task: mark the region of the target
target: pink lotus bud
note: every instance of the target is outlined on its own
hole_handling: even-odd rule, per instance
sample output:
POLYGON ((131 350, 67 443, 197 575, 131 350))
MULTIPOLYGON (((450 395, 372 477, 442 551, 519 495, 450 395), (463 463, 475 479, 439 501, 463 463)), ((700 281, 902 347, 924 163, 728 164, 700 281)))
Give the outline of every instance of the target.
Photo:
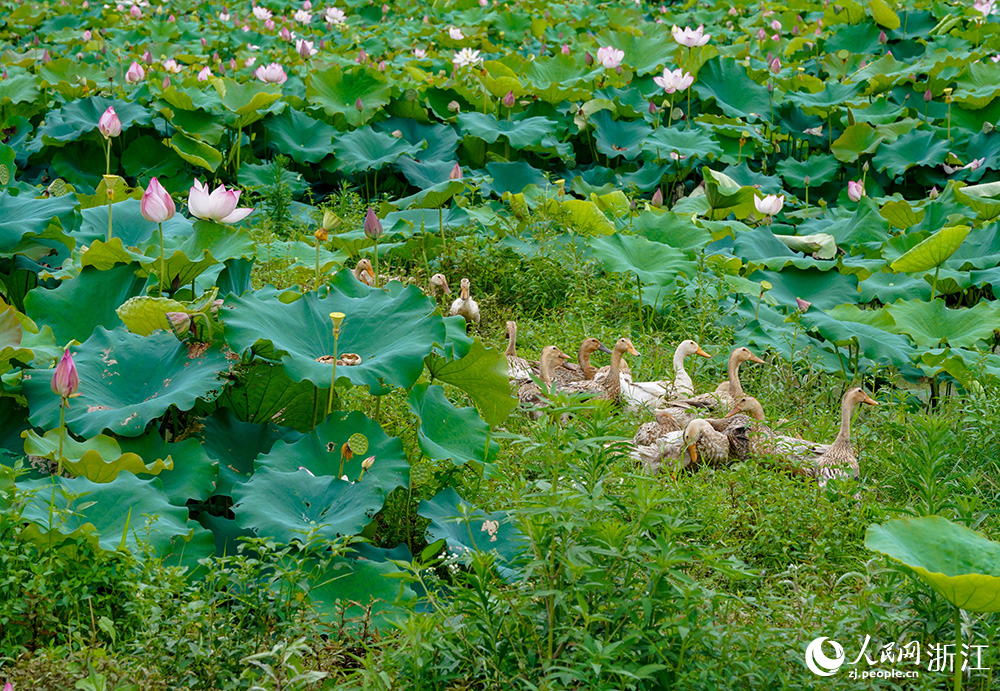
POLYGON ((762 41, 766 40, 767 36, 766 30, 762 28, 758 30, 757 35, 757 40, 762 41))
POLYGON ((648 105, 648 111, 650 114, 654 114, 658 112, 658 108, 656 104, 652 101, 650 101, 648 105))
POLYGON ((175 15, 171 14, 168 17, 168 22, 174 23, 176 22, 176 18, 175 15))
POLYGON ((927 89, 923 94, 923 98, 925 102, 929 102, 933 99, 933 95, 931 89, 927 89))
POLYGON ((569 44, 563 44, 561 51, 563 55, 569 55, 570 53, 570 48, 569 44))
POLYGON ((863 184, 861 181, 852 181, 854 180, 848 182, 847 187, 848 196, 851 201, 858 202, 865 196, 865 192, 863 184))
POLYGON ((880 31, 879 38, 878 36, 879 43, 884 44, 888 43, 887 42, 887 36, 884 30, 880 31))
POLYGON ((515 103, 515 97, 512 91, 510 91, 503 97, 502 101, 503 105, 509 109, 513 107, 515 103))
POLYGON ((272 18, 268 18, 264 23, 264 28, 269 31, 273 31, 276 26, 272 18))
POLYGON ((140 201, 140 213, 148 221, 155 223, 161 223, 175 216, 175 204, 170 195, 154 176, 150 181, 140 201))
POLYGON ((383 227, 378 217, 375 213, 373 208, 370 206, 365 218, 363 227, 365 235, 371 239, 376 239, 382 236, 383 232, 383 227))
POLYGON ((778 74, 781 70, 781 65, 780 60, 776 57, 770 65, 770 71, 774 74, 778 74))
POLYGON ((122 130, 122 125, 113 107, 108 107, 99 120, 98 124, 98 128, 101 134, 106 138, 116 137, 120 135, 122 130))
POLYGON ((796 301, 797 307, 800 311, 804 313, 808 311, 812 304, 811 302, 804 300, 800 298, 796 297, 796 301))
POLYGON ((162 89, 165 90, 170 87, 171 83, 169 77, 165 76, 162 83, 162 89))
POLYGON ((775 32, 780 31, 782 27, 781 23, 777 20, 773 20, 770 24, 770 26, 775 32))
POLYGON ((661 208, 663 204, 663 194, 661 189, 657 188, 652 197, 651 202, 651 206, 657 208, 661 208))
POLYGON ((42 64, 46 64, 51 61, 51 57, 49 52, 46 48, 43 52, 42 59, 42 64))
POLYGON ((325 39, 320 39, 318 43, 318 48, 319 50, 323 50, 325 48, 326 44, 325 39))
POLYGON ((83 36, 82 37, 84 41, 90 41, 92 37, 92 32, 88 29, 83 32, 83 36))
POLYGON ((205 37, 202 37, 201 40, 201 44, 203 48, 207 47, 207 41, 205 37))
POLYGON ((237 68, 237 64, 235 58, 231 58, 229 64, 230 69, 232 70, 236 70, 237 68))
POLYGON ((144 64, 148 65, 152 64, 152 56, 149 50, 146 50, 142 56, 142 60, 144 64))
POLYGON ((66 348, 55 369, 51 383, 51 388, 54 393, 65 399, 70 398, 77 390, 79 386, 79 378, 73 358, 68 348, 66 348))
POLYGON ((459 180, 463 178, 462 170, 459 164, 457 162, 449 174, 449 180, 459 180))
POLYGON ((358 97, 355 104, 355 108, 361 113, 364 109, 364 105, 360 97, 358 97))
POLYGON ((142 15, 141 9, 137 5, 133 5, 130 10, 131 17, 136 18, 140 18, 142 15))
POLYGON ((302 5, 302 9, 307 11, 311 10, 313 6, 310 0, 305 0, 302 5))
POLYGON ((166 317, 171 328, 175 334, 179 337, 186 335, 190 330, 192 321, 191 317, 188 313, 180 312, 167 312, 164 316, 166 317))
POLYGON ((386 68, 386 64, 384 60, 380 60, 380 61, 377 66, 378 71, 383 72, 384 72, 386 68))
POLYGON ((930 191, 929 190, 928 197, 933 200, 937 198, 940 194, 939 191, 935 185, 930 191))
POLYGON ((585 65, 590 66, 594 65, 594 59, 592 55, 587 51, 584 56, 585 65))
POLYGON ((291 33, 288 28, 283 26, 279 36, 286 41, 290 41, 292 38, 291 33))
POLYGON ((800 32, 799 26, 795 25, 792 29, 792 32, 793 36, 798 36, 800 32))
POLYGON ((368 60, 368 56, 364 48, 361 48, 358 55, 356 57, 356 63, 361 64, 365 64, 368 60))

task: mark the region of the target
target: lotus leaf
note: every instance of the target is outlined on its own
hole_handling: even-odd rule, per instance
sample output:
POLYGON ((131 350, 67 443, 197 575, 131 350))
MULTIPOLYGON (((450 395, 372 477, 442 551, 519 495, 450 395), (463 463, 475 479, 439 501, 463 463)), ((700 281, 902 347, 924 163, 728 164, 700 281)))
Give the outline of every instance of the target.
POLYGON ((1000 318, 993 303, 980 302, 974 308, 960 309, 947 308, 942 300, 922 301, 918 300, 900 300, 884 308, 892 317, 896 325, 895 332, 909 335, 919 347, 934 348, 945 342, 954 347, 972 347, 980 340, 989 338, 993 331, 1000 326, 1000 318))
POLYGON ((418 442, 423 453, 433 460, 449 460, 458 467, 472 460, 483 464, 493 461, 499 447, 491 438, 489 426, 480 419, 474 408, 457 408, 445 397, 443 388, 436 385, 418 384, 411 391, 408 399, 409 407, 419 419, 418 442))
POLYGON ((30 429, 21 434, 25 439, 25 453, 59 463, 60 436, 62 438, 62 467, 77 477, 83 477, 95 483, 113 482, 122 471, 137 474, 158 475, 161 471, 173 469, 173 460, 168 456, 164 459, 157 459, 147 466, 142 457, 134 453, 125 453, 114 438, 102 434, 79 443, 69 433, 63 437, 63 432, 58 429, 48 431, 42 438, 30 429))
POLYGON ((893 271, 910 273, 920 271, 926 271, 940 266, 956 252, 970 232, 970 226, 949 226, 942 229, 910 249, 897 259, 890 265, 893 271))

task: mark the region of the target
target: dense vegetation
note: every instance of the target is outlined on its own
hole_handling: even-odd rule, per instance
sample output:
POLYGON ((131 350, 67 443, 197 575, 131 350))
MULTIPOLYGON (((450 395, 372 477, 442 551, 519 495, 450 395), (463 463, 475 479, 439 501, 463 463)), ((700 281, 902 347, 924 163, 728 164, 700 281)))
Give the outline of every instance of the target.
POLYGON ((1000 266, 1000 27, 992 4, 800 2, 789 5, 493 2, 287 4, 0 2, 0 651, 0 681, 19 689, 515 689, 945 688, 955 684, 948 669, 928 667, 930 646, 959 641, 988 648, 963 688, 993 689, 1000 563, 997 499, 1000 488, 1000 307, 993 290, 1000 266), (857 414, 851 434, 861 474, 819 485, 795 459, 764 453, 722 465, 650 476, 634 463, 630 441, 650 408, 557 391, 538 415, 517 404, 504 355, 508 321, 516 321, 518 354, 534 359, 550 344, 572 353, 585 338, 630 339, 639 354, 627 356, 634 382, 670 380, 676 344, 693 338, 711 357, 688 365, 697 394, 723 381, 732 348, 744 345, 765 360, 741 369, 742 387, 764 405, 768 424, 787 434, 829 443, 837 434, 844 391, 861 385, 879 404, 857 414), (803 651, 818 636, 841 642, 849 664, 870 635, 870 651, 919 641, 925 652, 918 678, 849 679, 848 667, 822 679, 807 668, 803 651), (472 324, 448 311, 466 277, 482 317, 472 324), (441 273, 455 293, 434 294, 432 276, 441 273))

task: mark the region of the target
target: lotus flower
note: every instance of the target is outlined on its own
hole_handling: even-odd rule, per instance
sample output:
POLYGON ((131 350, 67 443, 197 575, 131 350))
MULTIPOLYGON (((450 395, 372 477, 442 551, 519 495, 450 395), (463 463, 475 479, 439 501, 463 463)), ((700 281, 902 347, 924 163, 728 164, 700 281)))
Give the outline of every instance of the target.
POLYGON ((72 397, 79 387, 79 378, 73 358, 68 348, 66 348, 55 369, 51 383, 52 391, 64 399, 72 397))
POLYGON ((289 31, 288 28, 283 26, 279 36, 286 41, 291 41, 294 37, 295 34, 289 31))
POLYGON ((383 232, 383 227, 378 217, 375 213, 373 208, 370 206, 365 218, 363 227, 365 235, 371 239, 376 239, 382 236, 383 232))
POLYGON ((281 65, 277 63, 272 63, 266 66, 260 66, 254 73, 257 79, 263 82, 273 84, 282 84, 287 80, 287 76, 281 65))
POLYGON ((666 93, 670 94, 678 91, 682 91, 690 87, 694 80, 693 76, 681 69, 673 70, 664 69, 662 76, 658 77, 654 77, 654 82, 662 88, 666 93))
POLYGON ((296 40, 296 52, 305 59, 317 54, 318 50, 314 48, 314 42, 302 39, 296 40))
POLYGON ((457 162, 449 174, 449 180, 461 180, 463 176, 461 167, 457 162))
POLYGON ((760 28, 756 34, 757 38, 759 41, 763 41, 767 39, 767 33, 765 29, 764 28, 760 28))
POLYGON ((776 19, 770 23, 770 25, 771 29, 777 32, 781 30, 782 29, 782 25, 780 21, 776 19))
POLYGON ((230 15, 224 10, 218 14, 219 19, 223 22, 227 22, 231 19, 231 15, 230 15))
POLYGON ((294 20, 302 24, 307 25, 311 23, 312 19, 312 14, 305 10, 297 10, 293 16, 294 20))
POLYGON ((966 165, 957 167, 953 167, 946 164, 942 166, 945 172, 949 175, 962 170, 974 171, 981 167, 985 161, 985 157, 977 159, 975 159, 966 165))
POLYGON ((448 33, 450 38, 454 40, 462 40, 466 37, 459 28, 453 26, 448 28, 448 33))
POLYGON ((138 6, 134 5, 130 8, 130 13, 131 17, 137 19, 141 17, 142 15, 141 9, 138 6))
POLYGON ((425 49, 417 48, 418 49, 414 49, 414 57, 418 59, 421 59, 426 57, 426 51, 425 49))
POLYGON ((191 317, 188 313, 182 312, 166 312, 164 316, 166 317, 171 328, 178 337, 182 336, 188 333, 190 329, 192 321, 191 317))
POLYGON ((865 190, 862 182, 853 180, 848 182, 847 189, 849 199, 854 202, 859 202, 861 198, 865 196, 865 190))
POLYGON ((705 34, 703 24, 696 29, 691 29, 686 27, 682 29, 674 25, 671 30, 674 40, 681 45, 691 48, 702 46, 708 43, 711 37, 711 34, 705 34))
POLYGON ((754 196, 755 207, 758 212, 766 216, 773 216, 780 212, 783 207, 784 197, 776 195, 768 195, 761 199, 758 197, 754 196))
POLYGON ((333 25, 342 25, 346 23, 346 15, 344 11, 334 7, 329 7, 325 13, 325 18, 327 23, 333 25))
POLYGON ((563 44, 561 51, 563 55, 569 55, 570 53, 570 48, 569 44, 563 44))
POLYGON ((624 56, 624 51, 609 46, 599 48, 597 52, 597 61, 606 69, 614 69, 620 66, 624 56))
POLYGON ((657 188, 652 197, 651 201, 651 205, 656 208, 660 208, 663 204, 663 194, 660 188, 657 188))
POLYGON ((773 61, 770 64, 769 68, 772 74, 776 74, 780 73, 781 69, 781 64, 779 58, 775 57, 773 61))
POLYGON ((182 71, 182 67, 179 65, 175 59, 167 59, 163 64, 163 68, 166 72, 173 73, 179 73, 182 71))
POLYGON ((125 79, 126 83, 133 84, 143 80, 145 76, 145 71, 139 63, 133 61, 125 74, 125 79))
POLYGON ((176 211, 175 204, 171 196, 158 181, 154 176, 150 181, 141 199, 140 206, 141 215, 148 221, 155 223, 161 223, 173 217, 176 211))
POLYGON ((253 16, 259 20, 265 21, 272 18, 272 12, 264 7, 257 6, 252 9, 253 16))
POLYGON ((213 74, 208 66, 204 66, 200 71, 197 77, 198 81, 201 82, 207 81, 209 78, 213 77, 213 74))
POLYGON ((985 17, 995 13, 994 4, 994 0, 979 0, 973 4, 973 9, 981 13, 985 17))
POLYGON ((796 297, 796 303, 797 307, 800 311, 804 313, 808 311, 812 304, 811 302, 804 300, 800 298, 796 297))
POLYGON ((100 132, 106 139, 119 136, 122 130, 122 125, 113 107, 108 107, 99 120, 98 124, 98 128, 100 132))
POLYGON ((509 109, 513 107, 516 100, 514 95, 512 91, 510 91, 503 97, 502 101, 503 105, 509 109))
POLYGON ((84 41, 90 41, 92 37, 92 32, 88 29, 83 32, 82 37, 84 41))
POLYGON ((457 52, 456 52, 453 58, 453 63, 456 68, 471 66, 478 64, 482 62, 480 51, 467 48, 464 48, 457 52))
POLYGON ((237 208, 238 203, 241 193, 238 189, 227 190, 223 184, 210 193, 208 187, 195 179, 189 195, 188 207, 191 214, 199 218, 228 224, 235 223, 247 217, 254 210, 251 208, 237 208))

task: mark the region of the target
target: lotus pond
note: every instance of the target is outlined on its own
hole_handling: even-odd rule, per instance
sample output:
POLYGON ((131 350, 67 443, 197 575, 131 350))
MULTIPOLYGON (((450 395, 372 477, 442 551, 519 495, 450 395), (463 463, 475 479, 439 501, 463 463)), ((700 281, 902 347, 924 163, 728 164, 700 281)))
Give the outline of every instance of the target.
POLYGON ((1000 9, 989 2, 685 3, 461 0, 432 2, 48 2, 0 0, 0 606, 0 680, 13 689, 459 689, 996 688, 1000 536, 1000 301, 1000 9), (629 344, 630 382, 672 382, 674 348, 691 338, 707 357, 687 364, 693 394, 714 391, 733 348, 746 347, 764 363, 743 365, 742 383, 782 434, 830 443, 837 434, 841 396, 859 386, 879 404, 856 415, 851 434, 860 474, 819 484, 796 462, 768 453, 691 471, 648 475, 632 461, 630 440, 657 405, 630 405, 616 396, 550 391, 540 411, 520 403, 505 349, 512 320, 519 355, 536 361, 546 345, 573 353, 585 337, 629 344), (469 294, 477 303, 474 320, 450 313, 469 294), (848 673, 894 669, 919 675, 851 678, 848 673), (924 658, 888 657, 917 643, 924 658))

